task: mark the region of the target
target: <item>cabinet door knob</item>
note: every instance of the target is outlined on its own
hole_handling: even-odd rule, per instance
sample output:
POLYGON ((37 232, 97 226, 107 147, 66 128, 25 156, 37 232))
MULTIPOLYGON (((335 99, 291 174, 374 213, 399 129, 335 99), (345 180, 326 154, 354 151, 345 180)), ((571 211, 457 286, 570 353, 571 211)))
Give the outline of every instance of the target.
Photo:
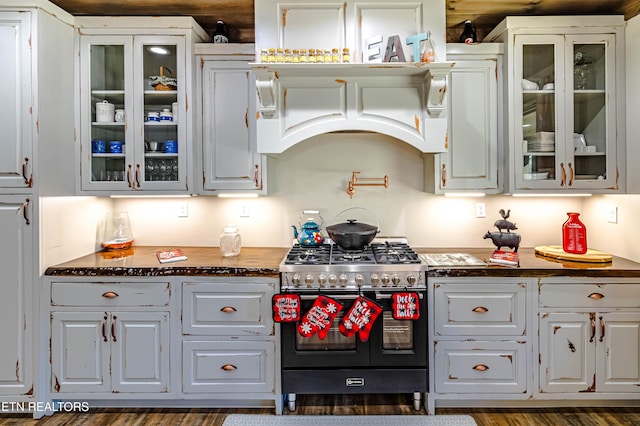
POLYGON ((595 300, 599 300, 604 298, 605 297, 604 295, 600 293, 595 292, 588 295, 588 298, 595 300))
POLYGON ((225 371, 233 371, 237 369, 238 368, 234 365, 230 364, 226 364, 222 366, 221 369, 225 371))
POLYGON ((108 291, 104 293, 103 292, 102 297, 109 298, 114 298, 119 296, 118 294, 112 291, 108 291))
POLYGON ((232 313, 237 311, 237 309, 231 306, 226 306, 222 308, 221 307, 220 311, 226 313, 232 313))
POLYGON ((488 308, 482 306, 478 306, 478 307, 472 309, 473 312, 480 313, 484 313, 488 312, 488 308))
POLYGON ((478 364, 471 368, 477 371, 485 371, 489 370, 489 367, 486 365, 482 364, 478 364))

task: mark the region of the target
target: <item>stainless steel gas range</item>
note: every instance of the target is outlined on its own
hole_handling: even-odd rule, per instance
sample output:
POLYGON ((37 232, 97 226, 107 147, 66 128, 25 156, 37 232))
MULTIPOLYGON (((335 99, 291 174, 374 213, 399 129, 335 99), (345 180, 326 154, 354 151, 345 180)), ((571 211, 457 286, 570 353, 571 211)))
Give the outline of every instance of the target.
POLYGON ((309 248, 295 244, 280 265, 282 293, 299 296, 300 305, 298 321, 281 323, 282 387, 292 411, 296 409, 296 394, 385 393, 407 393, 413 395, 415 410, 420 409, 422 393, 427 391, 427 330, 425 265, 415 251, 402 238, 382 241, 376 240, 360 252, 347 252, 332 243, 309 248))

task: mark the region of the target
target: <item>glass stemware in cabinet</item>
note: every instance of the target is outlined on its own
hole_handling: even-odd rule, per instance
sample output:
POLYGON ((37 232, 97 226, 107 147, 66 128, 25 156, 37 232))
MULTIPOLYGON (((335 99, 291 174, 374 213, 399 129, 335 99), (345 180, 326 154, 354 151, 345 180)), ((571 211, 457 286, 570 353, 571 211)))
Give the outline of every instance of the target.
POLYGON ((143 48, 144 104, 145 121, 144 125, 145 151, 145 171, 144 178, 145 182, 168 181, 178 181, 178 173, 172 174, 167 172, 168 165, 174 158, 177 166, 177 148, 173 148, 171 143, 175 144, 178 139, 178 86, 182 83, 176 78, 175 71, 177 67, 177 47, 173 45, 154 45, 143 48), (160 146, 162 150, 150 147, 154 142, 160 146))

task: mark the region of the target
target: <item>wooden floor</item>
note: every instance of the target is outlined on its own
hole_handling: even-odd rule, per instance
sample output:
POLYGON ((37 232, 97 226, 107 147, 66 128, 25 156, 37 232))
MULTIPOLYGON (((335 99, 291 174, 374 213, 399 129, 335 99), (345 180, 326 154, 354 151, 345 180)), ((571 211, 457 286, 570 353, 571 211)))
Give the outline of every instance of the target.
MULTIPOLYGON (((220 426, 227 415, 232 413, 253 414, 273 414, 273 409, 128 409, 103 408, 91 410, 87 413, 57 413, 52 416, 37 420, 32 419, 30 415, 20 415, 4 414, 0 415, 0 425, 67 426, 178 426, 220 426)), ((640 425, 640 408, 570 408, 518 409, 438 408, 436 414, 470 414, 480 426, 621 426, 640 425)), ((298 395, 298 409, 292 414, 285 409, 284 415, 379 415, 388 414, 425 415, 424 409, 419 412, 413 410, 409 396, 400 395, 314 396, 298 395)))

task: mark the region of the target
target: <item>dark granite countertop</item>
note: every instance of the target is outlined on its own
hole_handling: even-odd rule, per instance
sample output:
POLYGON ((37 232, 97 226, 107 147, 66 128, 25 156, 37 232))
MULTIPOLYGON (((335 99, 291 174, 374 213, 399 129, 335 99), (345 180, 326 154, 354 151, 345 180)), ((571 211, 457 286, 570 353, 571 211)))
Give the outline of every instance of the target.
POLYGON ((279 277, 279 265, 287 252, 288 248, 263 248, 243 247, 239 256, 233 257, 222 257, 218 247, 180 247, 188 259, 183 261, 161 264, 156 257, 156 251, 178 248, 174 246, 134 246, 128 250, 114 251, 102 251, 47 268, 44 275, 57 276, 130 276, 135 277, 156 276, 243 276, 266 277, 279 277))
MULTIPOLYGON (((108 252, 98 252, 47 268, 44 275, 55 276, 129 276, 133 277, 158 276, 232 276, 279 277, 278 267, 289 249, 285 247, 266 248, 243 247, 238 257, 222 257, 218 247, 181 247, 188 260, 162 264, 158 262, 155 253, 160 250, 168 250, 177 247, 149 246, 135 246, 128 250, 108 252)), ((492 265, 477 267, 429 267, 428 275, 432 277, 524 277, 563 276, 588 277, 623 277, 640 278, 640 264, 624 258, 614 256, 611 263, 587 263, 564 261, 548 258, 535 254, 534 248, 520 248, 520 267, 515 267, 492 265)), ((418 253, 468 253, 487 263, 494 248, 417 248, 418 253)))
MULTIPOLYGON (((528 277, 563 276, 586 277, 607 277, 611 278, 620 277, 640 278, 640 264, 621 257, 613 256, 612 262, 606 263, 592 263, 557 260, 536 254, 534 248, 520 248, 518 251, 520 259, 520 265, 516 267, 496 265, 490 265, 483 267, 428 267, 428 277, 528 277)), ((495 248, 421 248, 415 250, 420 253, 467 253, 473 255, 488 264, 488 260, 495 248)))

